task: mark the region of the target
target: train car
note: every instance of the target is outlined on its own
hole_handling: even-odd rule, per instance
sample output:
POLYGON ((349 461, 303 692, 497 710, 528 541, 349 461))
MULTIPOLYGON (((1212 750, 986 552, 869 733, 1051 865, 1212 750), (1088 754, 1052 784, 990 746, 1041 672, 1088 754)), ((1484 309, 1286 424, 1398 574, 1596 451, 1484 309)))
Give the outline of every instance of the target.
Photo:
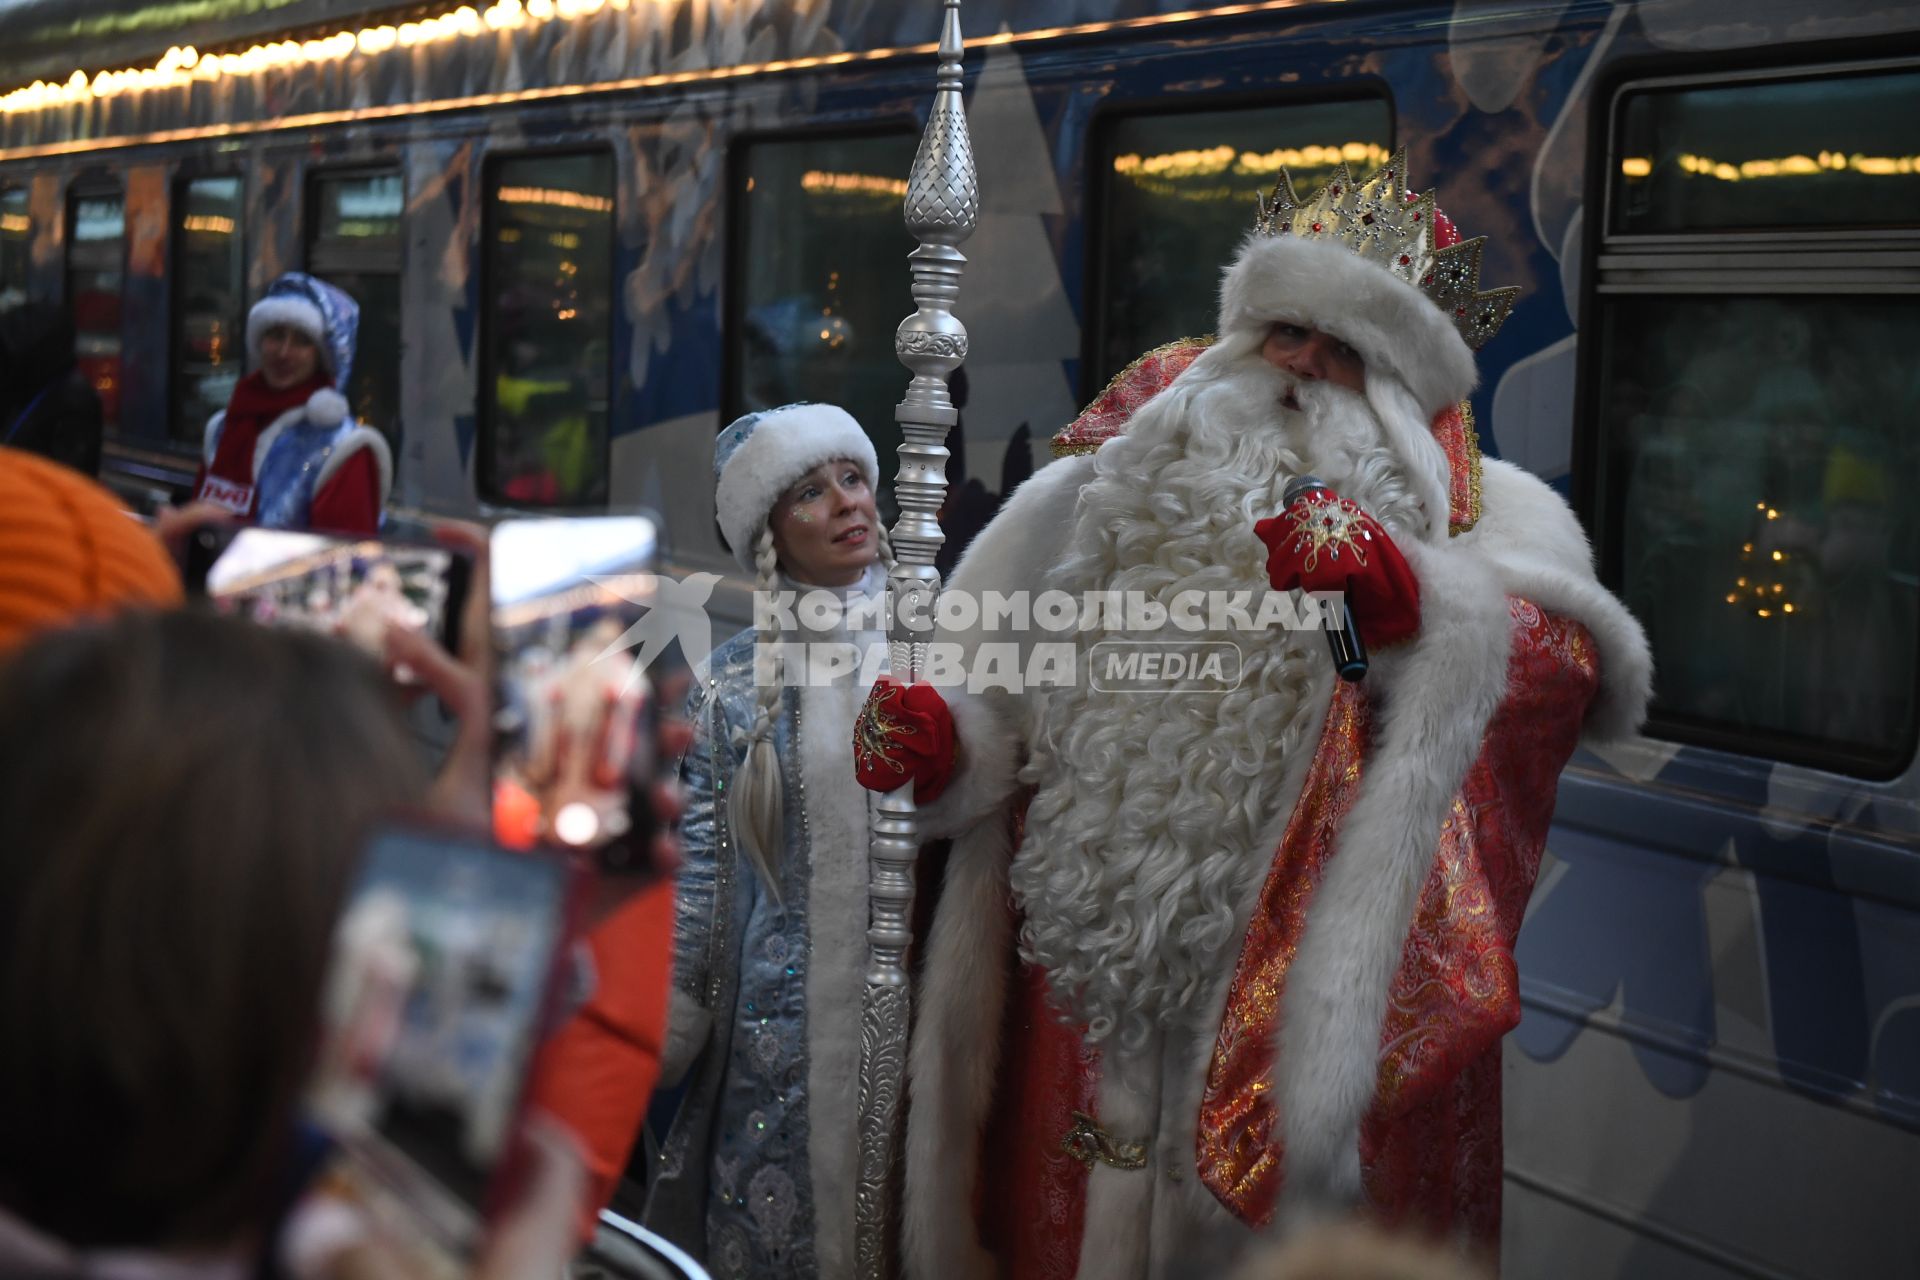
MULTIPOLYGON (((1517 0, 1515 4, 1286 0, 966 0, 968 98, 984 202, 958 309, 972 332, 946 519, 957 546, 1048 456, 1048 438, 1133 355, 1209 327, 1218 273, 1281 167, 1308 186, 1401 148, 1464 232, 1489 236, 1483 279, 1524 289, 1511 320, 1480 356, 1478 443, 1560 486, 1593 534, 1603 577, 1646 621, 1658 665, 1655 712, 1638 744, 1571 764, 1518 954, 1526 1016, 1506 1048, 1504 1274, 1519 1277, 1871 1277, 1920 1274, 1920 519, 1900 496, 1920 480, 1920 12, 1885 0, 1517 0)), ((393 11, 307 0, 284 10, 294 30, 200 22, 191 49, 131 22, 107 44, 45 36, 49 4, 0 15, 0 46, 32 50, 33 82, 0 95, 0 299, 64 299, 78 319, 80 357, 109 414, 108 477, 132 493, 190 483, 204 423, 241 373, 245 307, 279 271, 302 266, 345 286, 363 305, 362 351, 349 399, 395 442, 397 503, 434 512, 647 505, 666 517, 676 571, 729 574, 719 610, 745 622, 745 590, 714 528, 710 456, 716 430, 741 409, 811 397, 849 405, 886 451, 904 381, 888 336, 909 305, 900 203, 929 91, 938 12, 931 0, 515 0, 393 11)))

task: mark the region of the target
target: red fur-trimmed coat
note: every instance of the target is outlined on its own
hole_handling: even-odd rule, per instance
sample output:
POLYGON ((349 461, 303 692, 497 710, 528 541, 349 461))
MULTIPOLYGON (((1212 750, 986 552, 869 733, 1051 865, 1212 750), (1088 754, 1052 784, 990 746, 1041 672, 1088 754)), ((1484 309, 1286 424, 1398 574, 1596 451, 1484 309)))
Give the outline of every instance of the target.
MULTIPOLYGON (((1519 1017, 1511 950, 1542 850, 1558 771, 1582 738, 1598 742, 1632 733, 1648 697, 1650 663, 1641 629, 1594 578, 1585 536, 1559 496, 1519 469, 1475 458, 1479 510, 1444 539, 1401 544, 1421 585, 1422 630, 1357 687, 1337 690, 1329 663, 1311 695, 1318 748, 1287 764, 1267 875, 1253 878, 1240 907, 1242 945, 1222 962, 1208 998, 1123 1072, 1112 1069, 1047 1007, 1043 976, 1016 965, 1007 873, 1015 848, 1016 771, 1033 710, 1017 695, 952 693, 963 767, 927 823, 957 836, 927 947, 911 1063, 905 1249, 912 1277, 1151 1277, 1235 1228, 1265 1232, 1366 1199, 1384 1213, 1480 1237, 1497 1237, 1499 1178, 1499 1038, 1519 1017), (1081 1164, 1064 1149, 1080 1112, 1118 1143, 1140 1143, 1144 1160, 1081 1164)), ((954 590, 1039 590, 1073 536, 1076 496, 1093 469, 1084 456, 1049 465, 1018 491, 962 561, 954 590)))

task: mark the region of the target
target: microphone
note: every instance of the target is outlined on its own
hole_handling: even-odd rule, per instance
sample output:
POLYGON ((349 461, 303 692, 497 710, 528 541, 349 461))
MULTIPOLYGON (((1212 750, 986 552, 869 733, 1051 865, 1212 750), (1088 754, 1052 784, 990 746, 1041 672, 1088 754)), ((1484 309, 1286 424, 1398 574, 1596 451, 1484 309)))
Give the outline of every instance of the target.
MULTIPOLYGON (((1367 674, 1369 663, 1367 654, 1351 610, 1343 599, 1340 610, 1339 626, 1329 629, 1326 634, 1336 670, 1341 679, 1356 683, 1367 674)), ((1326 483, 1312 475, 1300 475, 1289 481, 1283 491, 1283 507, 1289 511, 1301 500, 1314 495, 1336 496, 1326 483)))

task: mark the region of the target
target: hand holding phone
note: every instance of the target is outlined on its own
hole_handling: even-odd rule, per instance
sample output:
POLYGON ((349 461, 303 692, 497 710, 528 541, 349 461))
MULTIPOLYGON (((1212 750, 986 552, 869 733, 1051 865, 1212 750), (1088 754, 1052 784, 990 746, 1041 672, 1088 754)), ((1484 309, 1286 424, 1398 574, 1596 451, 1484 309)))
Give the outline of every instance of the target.
POLYGON ((270 625, 320 630, 348 640, 375 657, 384 657, 388 629, 416 631, 457 653, 471 570, 470 557, 439 542, 341 538, 293 531, 201 523, 188 532, 183 565, 188 591, 204 595, 218 610, 270 625))
POLYGON ((644 515, 507 521, 494 528, 490 551, 496 689, 495 828, 508 844, 544 842, 586 852, 603 874, 627 878, 651 878, 659 873, 658 838, 665 828, 655 789, 660 776, 658 704, 645 664, 658 654, 645 632, 656 589, 657 525, 644 515))
POLYGON ((514 1197, 526 1090, 535 1051, 561 1013, 586 882, 568 859, 502 850, 484 838, 452 827, 404 823, 376 834, 339 919, 325 988, 323 1048, 311 1095, 312 1114, 343 1150, 342 1174, 377 1217, 404 1219, 457 1256, 471 1256, 489 1221, 514 1197))

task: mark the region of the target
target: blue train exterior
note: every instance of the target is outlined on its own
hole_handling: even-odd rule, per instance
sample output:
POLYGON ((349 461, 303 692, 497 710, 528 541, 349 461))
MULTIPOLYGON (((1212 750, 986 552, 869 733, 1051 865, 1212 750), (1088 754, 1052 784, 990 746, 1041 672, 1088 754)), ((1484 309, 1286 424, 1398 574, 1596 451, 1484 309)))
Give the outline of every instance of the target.
MULTIPOLYGON (((404 182, 396 503, 455 514, 507 505, 478 472, 490 303, 481 266, 489 159, 598 147, 613 158, 610 354, 603 494, 663 513, 678 567, 733 574, 729 607, 744 621, 743 587, 714 531, 709 464, 712 437, 737 405, 751 239, 743 230, 743 149, 761 140, 915 132, 930 95, 935 4, 682 0, 614 7, 402 47, 0 116, 0 184, 28 190, 27 293, 58 298, 67 286, 68 191, 102 179, 124 192, 127 227, 117 432, 108 463, 122 487, 179 484, 193 459, 168 439, 171 203, 189 175, 233 172, 244 180, 246 291, 302 265, 312 174, 389 165, 404 182)), ((1920 1274, 1920 783, 1910 752, 1889 768, 1850 770, 1721 736, 1657 731, 1629 750, 1578 758, 1562 777, 1555 828, 1518 954, 1527 1015, 1507 1045, 1505 1274, 1526 1277, 1852 1277, 1920 1274)), ((1598 296, 1611 96, 1631 82, 1786 67, 1903 66, 1920 52, 1920 16, 1868 0, 1812 10, 1769 0, 1563 0, 1491 10, 1469 3, 1254 4, 1196 17, 1178 0, 966 0, 969 95, 985 205, 959 310, 973 334, 966 466, 989 500, 1099 386, 1098 311, 1129 286, 1125 265, 1102 260, 1103 128, 1126 113, 1372 94, 1387 103, 1392 137, 1466 234, 1489 236, 1483 279, 1524 289, 1510 322, 1482 354, 1473 405, 1482 447, 1554 481, 1590 520, 1602 501, 1596 467, 1618 425, 1595 410, 1596 355, 1576 340, 1598 296)), ((1190 271, 1211 280, 1233 246, 1192 244, 1190 271)), ((906 263, 886 262, 887 308, 907 312, 906 263)), ((1883 293, 1920 294, 1910 258, 1901 258, 1883 293)), ((1887 411, 1920 421, 1915 398, 1887 411)))

